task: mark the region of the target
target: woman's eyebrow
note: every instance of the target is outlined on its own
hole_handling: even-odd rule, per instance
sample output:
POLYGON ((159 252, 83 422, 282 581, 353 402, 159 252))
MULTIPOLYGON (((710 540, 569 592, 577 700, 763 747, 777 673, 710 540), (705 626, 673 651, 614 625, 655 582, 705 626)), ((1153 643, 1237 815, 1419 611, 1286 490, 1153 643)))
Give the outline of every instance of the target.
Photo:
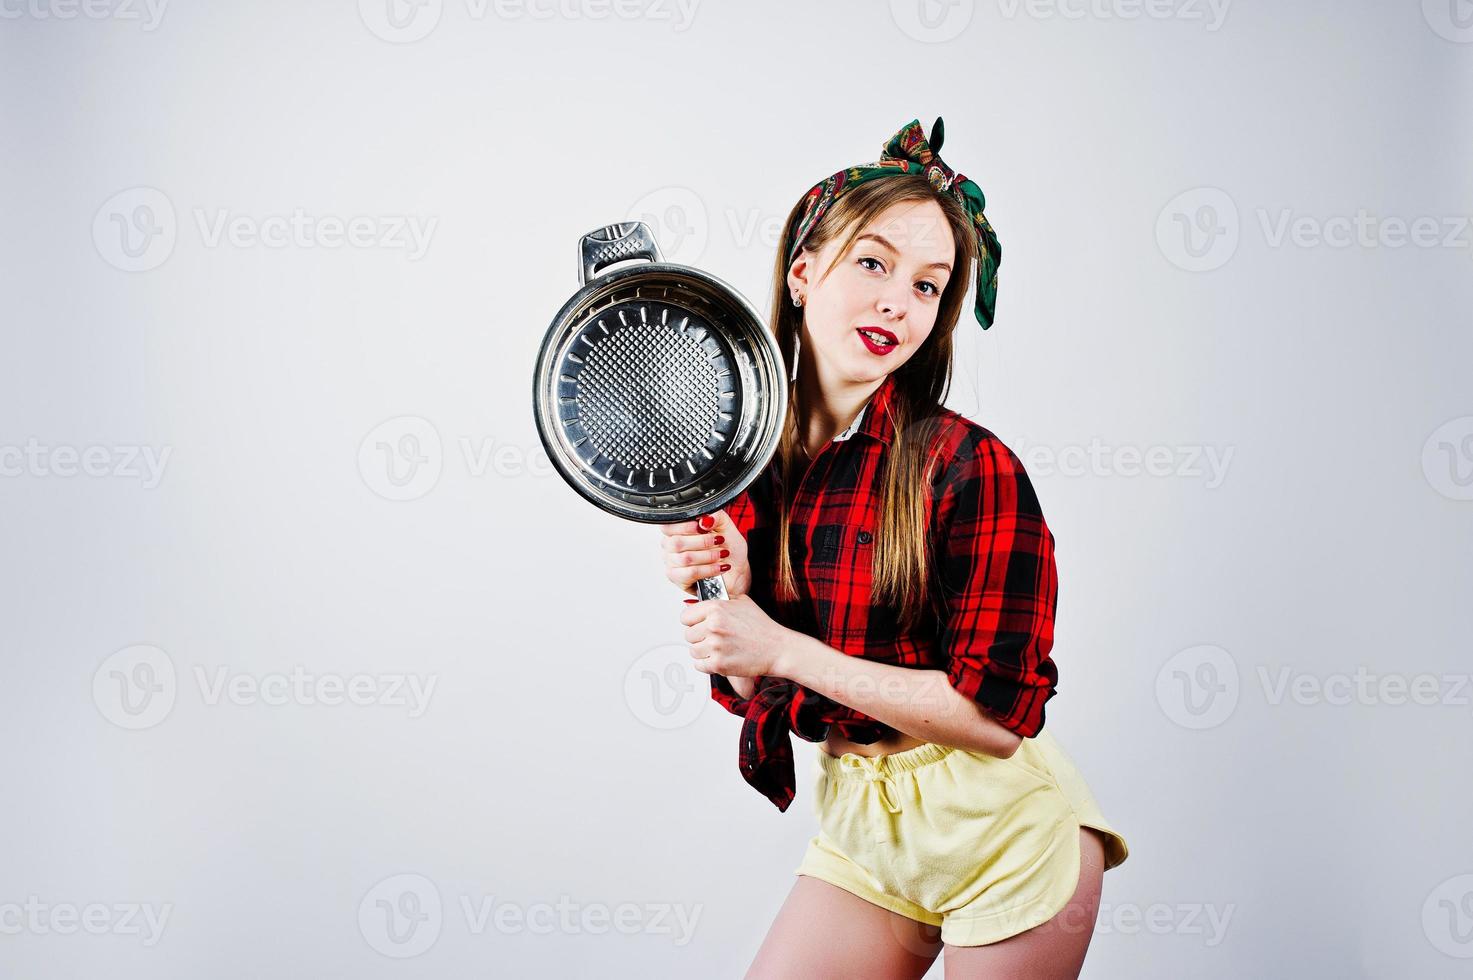
MULTIPOLYGON (((898 255, 900 250, 896 248, 894 244, 882 236, 872 233, 866 233, 859 236, 857 240, 861 240, 870 239, 880 244, 898 255)), ((939 261, 928 264, 925 268, 938 267, 943 268, 949 272, 952 272, 952 267, 949 263, 939 261)))

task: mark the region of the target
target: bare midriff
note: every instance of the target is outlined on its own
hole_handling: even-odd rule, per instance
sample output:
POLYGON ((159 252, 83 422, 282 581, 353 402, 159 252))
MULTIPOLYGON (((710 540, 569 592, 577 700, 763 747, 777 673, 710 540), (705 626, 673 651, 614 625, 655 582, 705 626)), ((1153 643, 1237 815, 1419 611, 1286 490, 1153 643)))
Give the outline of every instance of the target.
POLYGON ((901 752, 926 744, 923 740, 902 732, 895 732, 891 735, 873 743, 865 744, 850 741, 831 729, 821 749, 836 757, 849 753, 868 757, 901 752))
MULTIPOLYGON (((847 753, 870 757, 901 752, 926 744, 925 740, 897 731, 875 742, 867 744, 854 742, 842 736, 835 728, 831 727, 830 731, 820 748, 836 758, 847 753)), ((748 678, 737 678, 733 686, 741 697, 751 697, 751 692, 744 690, 748 678)))

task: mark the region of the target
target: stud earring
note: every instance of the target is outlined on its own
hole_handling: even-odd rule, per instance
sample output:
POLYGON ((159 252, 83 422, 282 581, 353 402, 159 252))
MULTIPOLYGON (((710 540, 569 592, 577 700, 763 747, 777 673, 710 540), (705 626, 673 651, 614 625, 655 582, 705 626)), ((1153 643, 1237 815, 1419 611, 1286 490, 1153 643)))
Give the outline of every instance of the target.
POLYGON ((793 305, 796 309, 796 307, 802 307, 803 301, 798 294, 794 294, 793 299, 793 305))

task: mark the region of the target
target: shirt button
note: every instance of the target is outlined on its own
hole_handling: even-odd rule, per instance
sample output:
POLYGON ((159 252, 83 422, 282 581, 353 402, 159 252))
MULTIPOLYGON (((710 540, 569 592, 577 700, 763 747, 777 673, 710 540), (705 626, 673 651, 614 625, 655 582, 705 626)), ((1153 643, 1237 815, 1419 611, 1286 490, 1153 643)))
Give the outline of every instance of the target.
POLYGON ((857 540, 859 544, 867 544, 871 542, 872 538, 871 533, 865 530, 860 530, 857 535, 857 540))

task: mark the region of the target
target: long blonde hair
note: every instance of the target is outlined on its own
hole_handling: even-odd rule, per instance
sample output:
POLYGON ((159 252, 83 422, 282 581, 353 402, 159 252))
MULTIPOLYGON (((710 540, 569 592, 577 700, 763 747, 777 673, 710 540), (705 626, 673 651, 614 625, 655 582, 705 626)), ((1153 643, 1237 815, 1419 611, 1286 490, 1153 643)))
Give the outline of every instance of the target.
MULTIPOLYGON (((953 337, 977 260, 977 244, 969 216, 955 199, 935 189, 923 175, 907 174, 868 181, 851 189, 832 204, 803 243, 815 253, 842 234, 844 238, 823 278, 835 267, 870 221, 896 203, 934 201, 940 206, 957 244, 952 273, 941 295, 935 326, 920 348, 894 374, 894 393, 888 405, 895 432, 884 464, 874 556, 872 600, 896 610, 901 628, 911 629, 930 595, 927 585, 934 558, 928 547, 926 497, 932 448, 952 373, 953 337)), ((800 443, 795 382, 789 382, 788 412, 774 459, 780 483, 775 595, 791 599, 797 596, 796 579, 789 554, 792 495, 808 461, 800 443)), ((795 344, 804 312, 789 301, 786 261, 802 211, 802 199, 789 214, 775 264, 771 323, 791 379, 795 344)))

